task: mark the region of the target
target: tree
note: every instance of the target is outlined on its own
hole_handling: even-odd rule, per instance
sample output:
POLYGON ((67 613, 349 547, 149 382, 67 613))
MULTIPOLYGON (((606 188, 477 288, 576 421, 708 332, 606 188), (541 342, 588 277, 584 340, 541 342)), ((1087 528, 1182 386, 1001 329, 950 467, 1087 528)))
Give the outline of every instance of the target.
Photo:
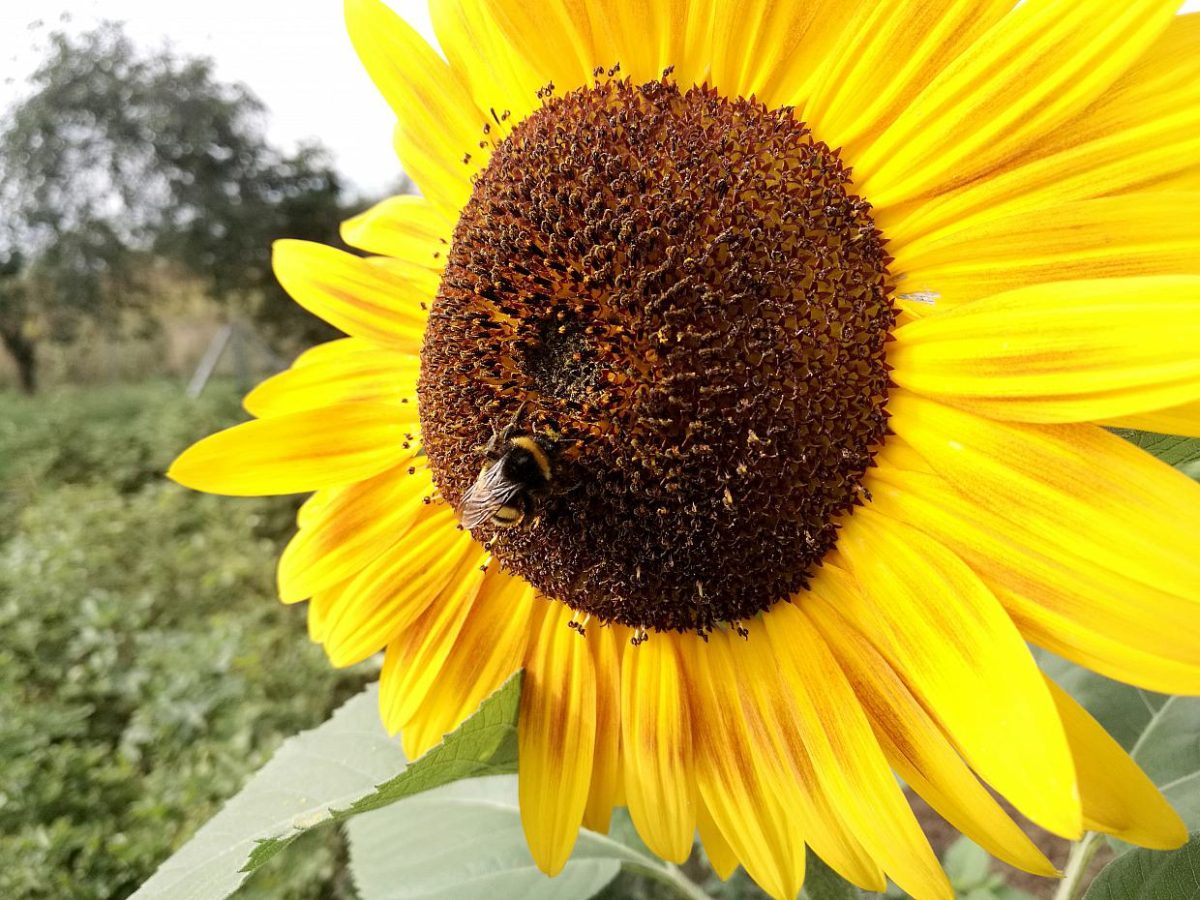
POLYGON ((323 150, 312 145, 287 155, 272 147, 264 135, 264 107, 245 86, 219 82, 209 58, 182 58, 169 51, 140 52, 118 24, 108 23, 81 34, 50 33, 44 60, 31 77, 28 92, 0 123, 0 261, 0 337, 21 369, 23 386, 34 387, 37 341, 71 339, 82 320, 114 327, 132 313, 151 316, 154 299, 142 276, 149 256, 165 256, 182 264, 204 281, 210 293, 276 325, 274 335, 294 334, 297 322, 270 275, 270 242, 280 236, 336 241, 336 225, 342 214, 342 184, 323 150))

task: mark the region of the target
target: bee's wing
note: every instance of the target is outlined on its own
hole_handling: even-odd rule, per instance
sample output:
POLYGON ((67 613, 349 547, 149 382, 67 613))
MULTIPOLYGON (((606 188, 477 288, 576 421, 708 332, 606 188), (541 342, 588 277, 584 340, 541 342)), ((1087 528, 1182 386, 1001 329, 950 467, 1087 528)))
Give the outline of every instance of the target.
POLYGON ((490 520, 496 512, 515 498, 521 492, 521 485, 504 475, 504 466, 497 463, 484 469, 462 499, 459 508, 459 514, 462 526, 466 529, 470 530, 490 520))

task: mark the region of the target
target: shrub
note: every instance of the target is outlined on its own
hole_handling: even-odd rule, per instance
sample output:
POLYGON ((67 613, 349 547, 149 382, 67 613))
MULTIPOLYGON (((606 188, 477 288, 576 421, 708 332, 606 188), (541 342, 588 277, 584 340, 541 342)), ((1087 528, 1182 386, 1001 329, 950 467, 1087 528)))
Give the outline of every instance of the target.
MULTIPOLYGON (((274 598, 274 563, 296 503, 292 499, 236 500, 195 494, 166 482, 160 474, 175 453, 198 435, 231 421, 235 404, 228 390, 191 406, 174 387, 156 386, 56 395, 51 408, 3 398, 0 433, 0 503, 4 504, 0 538, 0 770, 0 897, 109 898, 127 896, 267 758, 284 737, 320 722, 368 677, 363 672, 337 673, 306 638, 302 609, 282 607, 274 598)), ((337 896, 340 851, 333 833, 316 842, 300 867, 268 875, 271 897, 337 896)))

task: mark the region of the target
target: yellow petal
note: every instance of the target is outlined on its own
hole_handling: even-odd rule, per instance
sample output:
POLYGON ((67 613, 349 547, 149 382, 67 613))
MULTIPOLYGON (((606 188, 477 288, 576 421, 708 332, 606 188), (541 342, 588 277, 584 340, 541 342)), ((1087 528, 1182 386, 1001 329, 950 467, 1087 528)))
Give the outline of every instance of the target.
POLYGON ((895 260, 890 267, 903 292, 927 292, 937 297, 931 311, 940 312, 977 299, 1022 287, 1049 282, 1166 274, 1200 274, 1200 218, 1193 214, 1200 205, 1200 194, 1145 192, 1047 206, 1004 218, 971 223, 937 240, 894 249, 895 260))
MULTIPOLYGON (((712 83, 726 96, 755 96, 769 106, 791 105, 802 108, 812 82, 832 52, 841 45, 841 35, 855 33, 868 18, 872 4, 861 0, 814 0, 804 3, 782 2, 778 0, 749 0, 739 3, 715 3, 712 60, 712 83)), ((811 123, 816 130, 820 123, 811 123)))
POLYGON ((529 65, 519 48, 509 44, 497 22, 493 3, 483 0, 432 0, 429 5, 432 22, 440 47, 453 68, 466 82, 478 108, 485 111, 510 112, 509 121, 519 121, 539 106, 537 92, 546 82, 547 76, 529 65))
POLYGON ((166 475, 184 486, 213 493, 242 496, 302 493, 363 480, 403 461, 410 452, 404 446, 411 425, 397 418, 395 406, 370 403, 345 403, 323 409, 306 411, 244 423, 207 437, 185 451, 172 465, 166 475))
POLYGON ((370 253, 391 257, 436 274, 443 271, 453 229, 453 220, 446 217, 425 198, 412 195, 398 195, 383 200, 362 213, 343 222, 340 230, 343 241, 348 245, 370 253))
POLYGON ((325 649, 332 663, 339 667, 359 662, 381 649, 413 623, 453 578, 464 558, 475 547, 468 534, 459 529, 452 510, 443 505, 425 507, 422 517, 401 540, 379 556, 356 576, 344 592, 337 608, 331 611, 324 639, 325 649))
POLYGON ((1200 626, 1200 604, 1194 596, 1178 597, 1089 562, 1052 541, 1041 540, 1008 522, 994 508, 968 500, 934 473, 910 471, 894 462, 888 446, 878 458, 879 466, 872 476, 873 507, 893 519, 908 522, 955 552, 984 579, 1028 640, 1106 675, 1150 689, 1172 693, 1200 693, 1200 645, 1191 637, 1200 626))
POLYGON ((445 61, 410 26, 378 0, 345 0, 345 15, 350 38, 366 70, 397 116, 396 145, 405 172, 437 208, 454 221, 471 193, 470 177, 486 162, 486 150, 478 147, 487 117, 477 109, 467 87, 445 61), (463 163, 466 153, 472 154, 469 162, 463 163))
MULTIPOLYGON (((876 135, 913 102, 930 81, 1014 6, 1011 0, 900 0, 890 3, 866 4, 864 17, 837 42, 828 60, 814 71, 811 92, 801 116, 830 147, 843 147, 843 158, 853 163, 863 149, 863 140, 876 135)), ((800 4, 807 9, 820 4, 800 4)))
POLYGON ((808 593, 802 600, 803 607, 836 654, 870 720, 888 758, 906 784, 918 792, 947 821, 998 858, 1023 870, 1046 876, 1054 876, 1057 871, 972 774, 930 716, 883 657, 841 616, 827 598, 856 589, 847 574, 829 565, 822 570, 821 580, 841 582, 823 593, 808 593))
POLYGON ((1058 716, 1024 641, 993 595, 959 557, 916 530, 866 508, 858 509, 842 530, 837 547, 863 590, 838 597, 837 604, 886 658, 944 728, 969 764, 1026 816, 1054 833, 1076 839, 1081 833, 1081 816, 1072 762, 1058 716))
MULTIPOLYGON (((413 719, 426 700, 434 684, 440 680, 444 666, 455 649, 456 641, 468 617, 473 614, 473 606, 485 579, 486 562, 490 555, 479 546, 473 545, 443 590, 417 619, 387 646, 380 683, 387 681, 385 721, 401 723, 401 728, 413 719)), ((381 709, 385 701, 385 692, 381 689, 381 709)))
POLYGON ((601 833, 607 834, 621 779, 621 692, 620 687, 622 646, 629 640, 621 627, 586 627, 585 636, 593 656, 597 687, 596 740, 592 777, 583 821, 586 828, 601 833))
POLYGON ((739 864, 738 858, 729 844, 722 835, 706 805, 702 802, 698 802, 697 807, 699 837, 709 862, 717 876, 723 881, 728 880, 739 864))
POLYGON ((424 330, 426 314, 419 302, 426 297, 412 282, 381 266, 374 265, 368 260, 320 244, 295 240, 281 240, 274 243, 273 264, 276 276, 283 288, 303 307, 348 334, 367 338, 412 354, 418 354, 424 330))
POLYGON ((876 217, 893 243, 889 246, 904 253, 984 221, 1029 214, 1078 200, 1139 190, 1198 192, 1200 188, 1195 162, 1200 149, 1200 41, 1200 15, 1177 16, 1141 59, 1100 99, 988 176, 931 201, 907 204, 904 208, 876 210, 876 217))
POLYGON ((351 578, 372 562, 378 555, 401 539, 423 512, 423 499, 432 493, 433 486, 428 468, 421 467, 410 473, 410 467, 403 464, 338 491, 304 525, 286 547, 278 565, 278 590, 283 603, 295 603, 351 578))
POLYGON ((521 579, 503 572, 494 564, 489 570, 469 615, 464 622, 451 651, 445 659, 439 677, 430 684, 420 706, 405 720, 401 721, 400 681, 391 679, 387 662, 381 677, 380 701, 385 725, 393 732, 402 728, 406 754, 412 759, 426 752, 470 715, 521 666, 531 635, 540 626, 542 608, 548 604, 535 598, 531 587, 521 579))
MULTIPOLYGON (((1200 43, 1200 15, 1175 15, 1164 31, 1127 72, 1096 102, 1046 136, 1021 157, 1021 163, 1056 153, 1071 147, 1113 135, 1200 101, 1200 61, 1195 52, 1200 43)), ((1181 161, 1190 167, 1189 161, 1181 161)))
POLYGON ((535 640, 528 652, 520 707, 518 788, 522 823, 531 854, 541 870, 552 877, 560 872, 575 843, 587 800, 596 736, 596 679, 593 660, 586 641, 567 627, 572 612, 564 605, 556 603, 546 614, 535 640))
POLYGON ((977 39, 974 45, 946 67, 854 162, 863 193, 877 206, 888 206, 928 194, 949 183, 962 183, 985 173, 1022 151, 1098 98, 1135 62, 1169 24, 1178 7, 1178 0, 1129 0, 1116 6, 1108 0, 1080 0, 1067 6, 1052 0, 1028 0, 977 39))
POLYGON ((953 897, 951 887, 896 782, 864 712, 830 650, 809 619, 796 605, 779 602, 762 618, 772 657, 793 697, 815 770, 831 803, 863 846, 901 888, 920 897, 953 897))
POLYGON ((418 357, 380 349, 364 349, 328 362, 298 361, 297 365, 264 381, 245 397, 243 405, 253 416, 263 418, 334 405, 350 400, 397 405, 392 417, 409 421, 414 432, 419 428, 416 398, 416 384, 419 366, 418 357))
POLYGON ((308 527, 315 521, 320 511, 340 492, 341 488, 329 488, 314 492, 309 498, 302 503, 297 512, 297 527, 302 528, 308 527))
POLYGON ((1092 425, 1037 426, 998 422, 897 390, 889 398, 890 426, 925 457, 929 464, 970 500, 1006 518, 1030 541, 1072 552, 1102 570, 1107 569, 1179 597, 1193 596, 1200 581, 1200 555, 1195 553, 1194 535, 1200 532, 1200 485, 1120 438, 1092 425))
POLYGON ((1128 415, 1103 418, 1099 423, 1108 426, 1149 431, 1161 434, 1200 437, 1200 400, 1178 406, 1128 415))
POLYGON ((713 0, 617 0, 603 5, 593 3, 589 7, 599 57, 597 64, 609 65, 620 62, 621 74, 631 78, 635 84, 658 79, 669 66, 674 68, 673 77, 684 89, 707 79, 713 26, 713 0))
POLYGON ((1147 776, 1119 744, 1109 736, 1098 722, 1063 690, 1047 678, 1047 683, 1063 721, 1075 760, 1083 802, 1085 822, 1089 828, 1112 834, 1125 841, 1149 848, 1166 850, 1179 847, 1188 840, 1187 827, 1147 776))
POLYGON ((592 70, 597 66, 612 66, 617 60, 605 60, 597 50, 590 17, 588 0, 570 0, 534 6, 525 0, 493 0, 489 8, 508 45, 522 56, 529 68, 541 75, 543 86, 553 82, 559 95, 591 82, 592 70))
POLYGON ((1135 413, 1187 403, 1200 398, 1200 276, 1163 276, 1054 283, 1024 288, 974 302, 897 328, 888 355, 893 380, 901 386, 995 418, 1033 422, 1077 422, 1135 413))
POLYGON ((658 634, 636 648, 627 648, 622 655, 621 690, 622 762, 625 796, 633 822, 647 846, 661 858, 682 863, 690 853, 695 827, 695 805, 692 786, 692 728, 675 635, 658 634))
POLYGON ((318 644, 323 642, 331 612, 336 609, 349 582, 344 582, 326 589, 311 598, 307 608, 307 628, 309 637, 311 641, 318 644))
MULTIPOLYGON (((753 739, 739 705, 739 673, 735 667, 727 633, 714 632, 706 643, 695 638, 680 642, 687 658, 689 701, 693 708, 696 782, 702 803, 710 815, 717 831, 757 884, 778 900, 795 898, 803 883, 805 868, 804 836, 790 819, 778 797, 769 791, 754 760, 753 739)), ((626 659, 664 636, 654 634, 648 643, 626 654, 626 659)))
POLYGON ((770 793, 779 799, 815 853, 828 865, 848 880, 865 890, 881 892, 886 889, 886 879, 879 865, 856 837, 853 829, 834 807, 820 781, 806 744, 803 718, 796 708, 797 703, 772 654, 762 650, 769 645, 767 634, 753 621, 748 627, 749 636, 744 643, 733 647, 737 669, 746 673, 741 680, 742 709, 752 734, 756 765, 770 793))

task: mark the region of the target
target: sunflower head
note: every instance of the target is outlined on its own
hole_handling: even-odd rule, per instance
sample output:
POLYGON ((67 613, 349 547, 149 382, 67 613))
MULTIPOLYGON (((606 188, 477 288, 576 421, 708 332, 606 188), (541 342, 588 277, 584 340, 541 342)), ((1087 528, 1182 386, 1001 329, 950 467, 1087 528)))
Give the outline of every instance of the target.
POLYGON ((1101 426, 1200 435, 1200 16, 1176 18, 1177 0, 802 2, 437 0, 431 7, 442 55, 376 0, 346 0, 352 41, 397 114, 396 150, 423 196, 391 198, 345 224, 344 237, 370 259, 294 241, 276 247, 276 273, 294 298, 350 335, 308 353, 246 397, 253 420, 189 449, 171 473, 188 485, 236 494, 313 492, 279 566, 281 598, 308 602, 309 631, 342 666, 384 650, 380 712, 414 758, 429 749, 522 667, 518 790, 532 857, 551 875, 565 866, 581 824, 602 832, 622 802, 647 846, 667 860, 685 860, 697 831, 721 875, 740 864, 776 898, 797 895, 808 848, 856 885, 882 892, 888 878, 921 900, 953 895, 894 774, 991 854, 1030 872, 1056 872, 993 794, 1048 831, 1073 839, 1089 828, 1155 848, 1181 844, 1187 830, 1147 777, 1087 713, 1037 670, 1029 643, 1146 690, 1200 694, 1199 486, 1101 426), (501 523, 463 531, 457 513, 478 483, 521 489, 520 472, 538 483, 501 523), (500 465, 509 445, 525 448, 524 468, 500 465))
POLYGON ((443 496, 457 504, 480 471, 479 447, 521 412, 525 426, 567 448, 552 461, 561 491, 539 504, 538 514, 525 528, 480 532, 502 563, 542 591, 585 614, 642 629, 702 631, 750 617, 801 588, 836 538, 836 519, 859 501, 863 475, 886 428, 887 374, 883 348, 893 321, 884 245, 865 201, 851 193, 847 168, 793 113, 698 86, 683 90, 668 77, 642 84, 608 79, 550 98, 497 143, 459 220, 426 332, 418 391, 426 449, 443 496))

